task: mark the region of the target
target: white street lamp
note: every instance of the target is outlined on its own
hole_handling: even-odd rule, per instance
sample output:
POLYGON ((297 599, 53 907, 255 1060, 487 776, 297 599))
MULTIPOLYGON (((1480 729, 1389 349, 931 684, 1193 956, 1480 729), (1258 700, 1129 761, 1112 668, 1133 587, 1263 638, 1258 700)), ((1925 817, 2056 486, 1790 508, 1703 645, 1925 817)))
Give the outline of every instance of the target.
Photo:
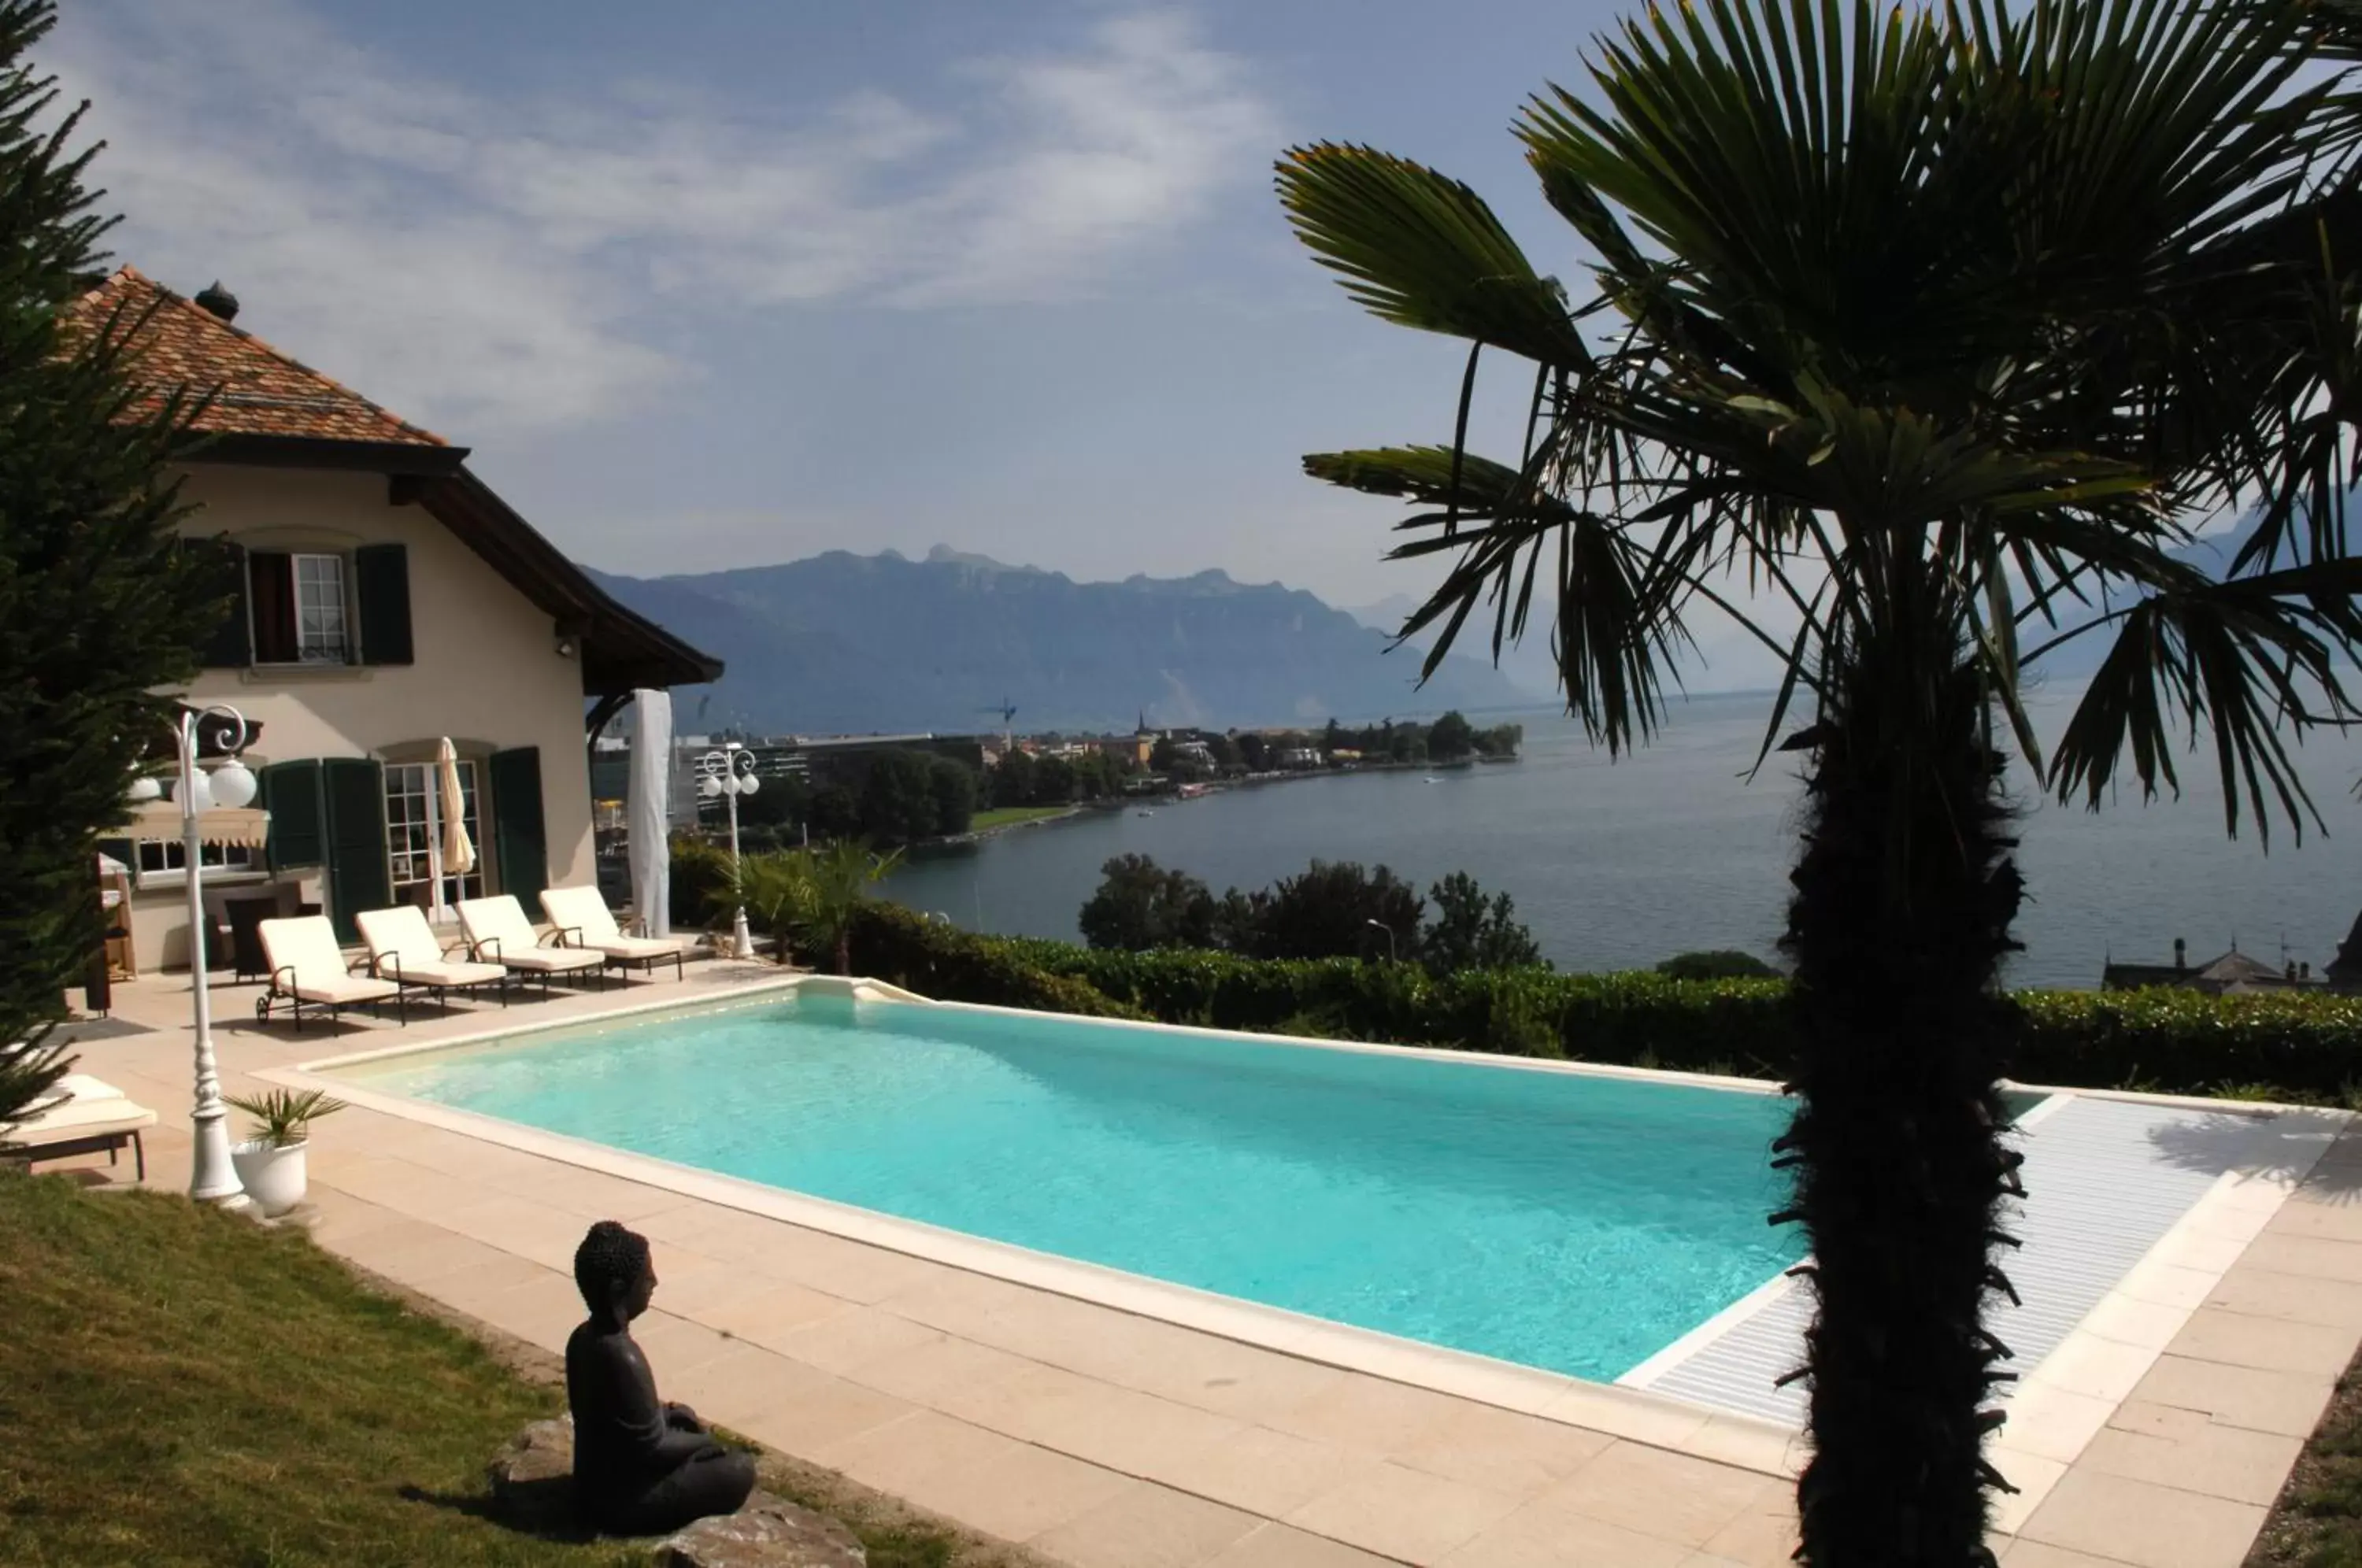
POLYGON ((198 814, 217 800, 226 806, 243 806, 256 796, 255 777, 236 758, 252 738, 249 724, 235 708, 215 704, 200 712, 183 708, 177 723, 179 778, 175 795, 182 807, 193 1003, 195 1096, 192 1116, 193 1145, 191 1198, 229 1208, 244 1207, 248 1201, 232 1162, 210 1024, 209 990, 201 872, 202 852, 198 814), (226 759, 209 779, 197 762, 205 737, 226 759))
MULTIPOLYGON (((708 752, 698 759, 700 794, 707 799, 722 798, 726 800, 734 886, 740 880, 740 845, 737 801, 741 795, 751 796, 759 790, 756 758, 739 743, 733 741, 717 750, 708 752)), ((755 955, 743 902, 734 909, 731 955, 737 959, 749 959, 755 955)))

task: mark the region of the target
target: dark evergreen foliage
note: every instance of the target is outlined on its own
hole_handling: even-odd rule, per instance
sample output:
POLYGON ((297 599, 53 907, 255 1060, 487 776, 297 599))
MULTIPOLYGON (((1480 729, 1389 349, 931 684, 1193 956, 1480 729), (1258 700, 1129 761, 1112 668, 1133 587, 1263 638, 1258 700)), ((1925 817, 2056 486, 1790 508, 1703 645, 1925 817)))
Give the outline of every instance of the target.
POLYGON ((1548 967, 1529 930, 1516 919, 1513 898, 1506 890, 1489 898, 1466 872, 1454 872, 1429 888, 1436 912, 1419 939, 1420 960, 1434 974, 1446 975, 1462 970, 1548 967))
POLYGON ((109 226, 84 183, 96 147, 77 148, 80 110, 60 116, 56 85, 28 59, 56 20, 50 0, 0 0, 0 729, 9 759, 0 800, 0 1043, 36 1042, 0 1078, 0 1097, 26 1096, 63 1069, 60 1054, 39 1043, 63 1011, 64 992, 98 953, 105 927, 95 891, 96 838, 126 817, 126 787, 135 765, 167 743, 173 701, 151 691, 193 675, 197 651, 225 611, 224 588, 175 547, 175 522, 184 512, 167 462, 184 444, 190 408, 180 401, 142 414, 127 375, 126 340, 139 323, 117 317, 93 332, 70 332, 61 313, 102 279, 100 241, 109 226))
POLYGON ((1079 911, 1079 928, 1091 947, 1136 951, 1164 947, 1206 947, 1213 945, 1216 904, 1206 883, 1181 871, 1166 869, 1145 855, 1129 854, 1111 858, 1103 865, 1103 882, 1079 911))

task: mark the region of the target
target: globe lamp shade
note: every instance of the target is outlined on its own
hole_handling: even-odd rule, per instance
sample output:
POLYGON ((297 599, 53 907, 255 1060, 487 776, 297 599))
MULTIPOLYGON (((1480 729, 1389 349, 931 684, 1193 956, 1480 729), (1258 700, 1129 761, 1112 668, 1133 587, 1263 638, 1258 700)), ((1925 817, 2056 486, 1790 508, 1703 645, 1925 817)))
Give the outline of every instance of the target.
POLYGON ((241 809, 250 804, 258 795, 258 783, 255 775, 241 762, 232 758, 214 770, 210 777, 210 790, 216 804, 232 809, 241 809))
POLYGON ((699 790, 701 796, 710 799, 720 797, 723 791, 722 781, 712 777, 709 776, 700 781, 699 790))
POLYGON ((746 775, 740 778, 738 786, 740 793, 746 796, 752 796, 757 792, 759 781, 754 775, 746 775))
POLYGON ((214 800, 207 776, 203 770, 193 772, 183 787, 186 791, 184 805, 199 813, 213 809, 214 800))
POLYGON ((162 786, 156 778, 147 775, 140 775, 133 778, 127 795, 132 803, 143 803, 160 800, 163 795, 162 786))

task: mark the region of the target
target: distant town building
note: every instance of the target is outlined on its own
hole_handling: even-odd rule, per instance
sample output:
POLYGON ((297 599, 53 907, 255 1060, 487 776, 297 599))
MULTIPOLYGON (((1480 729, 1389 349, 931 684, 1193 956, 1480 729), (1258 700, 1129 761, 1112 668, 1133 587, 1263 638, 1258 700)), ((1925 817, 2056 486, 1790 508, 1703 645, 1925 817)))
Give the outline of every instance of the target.
MULTIPOLYGON (((2214 995, 2321 989, 2330 986, 2330 977, 2313 976, 2309 963, 2285 962, 2279 967, 2239 952, 2235 947, 2206 963, 2192 966, 2187 961, 2185 941, 2177 937, 2171 965, 2117 964, 2112 961, 2103 966, 2103 990, 2118 990, 2172 986, 2214 995)), ((2331 975, 2337 973, 2337 964, 2332 963, 2331 975)), ((2362 921, 2357 921, 2357 933, 2362 933, 2362 921)), ((2347 946, 2354 946, 2354 937, 2349 935, 2347 946)), ((2341 961, 2347 948, 2340 947, 2341 961)))
POLYGON ((2325 969, 2325 974, 2334 988, 2342 990, 2362 990, 2362 914, 2358 916, 2325 969))

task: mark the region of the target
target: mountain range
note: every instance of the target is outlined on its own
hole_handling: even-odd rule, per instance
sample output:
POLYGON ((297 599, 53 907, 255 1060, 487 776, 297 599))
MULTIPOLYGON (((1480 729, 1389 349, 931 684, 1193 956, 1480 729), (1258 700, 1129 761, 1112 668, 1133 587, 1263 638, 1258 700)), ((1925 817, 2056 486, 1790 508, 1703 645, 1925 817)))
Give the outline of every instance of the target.
POLYGON ((1152 725, 1230 727, 1377 718, 1532 704, 1536 698, 1483 660, 1452 657, 1420 689, 1415 651, 1385 652, 1390 638, 1301 589, 1240 583, 1218 569, 1186 578, 1091 582, 939 546, 923 559, 836 551, 786 564, 656 579, 592 574, 614 597, 726 662, 721 682, 675 693, 683 730, 734 725, 763 733, 977 732, 1000 728, 1000 705, 1013 704, 1019 730, 1129 730, 1143 714, 1152 725))

